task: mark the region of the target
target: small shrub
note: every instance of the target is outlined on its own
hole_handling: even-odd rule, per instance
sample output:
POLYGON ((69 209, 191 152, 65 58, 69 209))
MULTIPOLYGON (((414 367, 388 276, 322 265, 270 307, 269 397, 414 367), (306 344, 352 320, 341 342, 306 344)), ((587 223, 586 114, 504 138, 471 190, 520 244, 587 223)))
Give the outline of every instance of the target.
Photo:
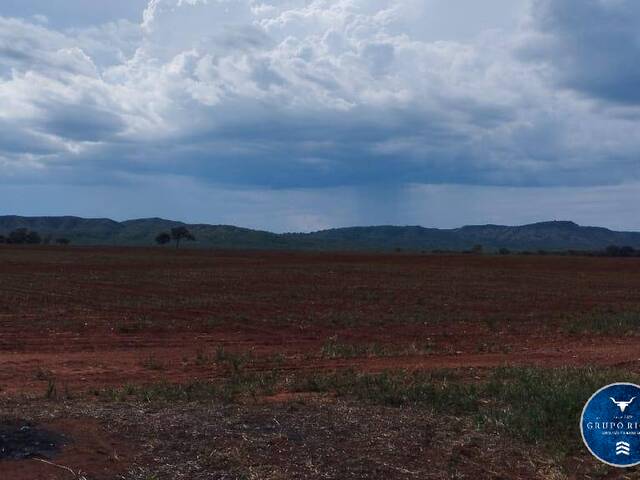
POLYGON ((198 350, 196 353, 196 357, 195 362, 196 365, 201 366, 205 365, 211 362, 211 360, 202 350, 198 350))
POLYGON ((46 370, 41 367, 39 367, 36 371, 34 375, 34 379, 42 381, 46 380, 50 380, 53 378, 53 374, 50 370, 46 370))

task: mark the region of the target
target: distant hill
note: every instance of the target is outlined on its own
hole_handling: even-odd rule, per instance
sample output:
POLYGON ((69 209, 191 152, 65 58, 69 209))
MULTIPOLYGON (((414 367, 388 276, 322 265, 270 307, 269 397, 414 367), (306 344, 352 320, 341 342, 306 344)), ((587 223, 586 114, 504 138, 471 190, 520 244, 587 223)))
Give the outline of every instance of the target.
POLYGON ((43 236, 68 237, 75 245, 129 245, 136 246, 153 245, 155 236, 176 226, 185 225, 198 239, 191 246, 212 248, 336 250, 391 250, 400 248, 407 250, 460 250, 469 249, 476 245, 482 245, 487 249, 507 248, 514 250, 592 250, 603 249, 610 245, 640 247, 640 232, 619 232, 599 227, 584 227, 568 221, 552 221, 519 226, 482 225, 448 229, 425 228, 418 226, 383 226, 340 228, 308 233, 289 233, 281 234, 223 225, 189 224, 157 218, 141 219, 118 222, 108 219, 88 219, 76 217, 36 217, 0 216, 0 233, 5 235, 11 231, 23 227, 37 231, 43 236))

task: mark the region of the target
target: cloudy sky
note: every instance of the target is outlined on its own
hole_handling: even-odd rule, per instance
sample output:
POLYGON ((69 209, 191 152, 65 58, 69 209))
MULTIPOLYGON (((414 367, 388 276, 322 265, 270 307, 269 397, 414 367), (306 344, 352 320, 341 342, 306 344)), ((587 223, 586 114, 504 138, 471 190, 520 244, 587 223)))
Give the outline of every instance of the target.
POLYGON ((75 0, 2 0, 0 7, 0 214, 108 216, 117 219, 159 216, 194 222, 226 223, 278 231, 305 231, 337 226, 372 224, 417 224, 444 227, 483 223, 519 224, 550 219, 569 219, 585 224, 640 231, 640 2, 634 0, 75 0))

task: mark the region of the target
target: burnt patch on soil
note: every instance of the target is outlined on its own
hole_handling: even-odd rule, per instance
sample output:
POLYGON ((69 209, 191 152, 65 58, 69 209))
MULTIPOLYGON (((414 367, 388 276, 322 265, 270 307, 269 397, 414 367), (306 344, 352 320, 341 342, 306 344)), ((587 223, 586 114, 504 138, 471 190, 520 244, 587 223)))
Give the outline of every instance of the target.
POLYGON ((21 460, 33 458, 37 458, 52 459, 68 441, 63 435, 33 425, 27 422, 11 420, 0 420, 0 461, 5 460, 21 460))

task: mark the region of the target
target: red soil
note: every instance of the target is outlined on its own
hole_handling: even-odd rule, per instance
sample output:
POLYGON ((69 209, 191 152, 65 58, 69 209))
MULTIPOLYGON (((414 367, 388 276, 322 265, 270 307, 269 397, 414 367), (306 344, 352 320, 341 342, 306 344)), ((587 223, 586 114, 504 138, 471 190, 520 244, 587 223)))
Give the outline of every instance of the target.
POLYGON ((217 378, 226 372, 213 362, 196 362, 199 353, 210 355, 220 346, 231 352, 252 352, 251 369, 273 369, 273 355, 282 355, 277 367, 290 371, 330 370, 348 367, 376 371, 392 368, 429 369, 469 367, 491 367, 504 364, 570 365, 591 364, 614 365, 638 361, 640 354, 629 339, 566 334, 564 319, 595 311, 639 311, 640 307, 640 264, 636 259, 553 257, 501 257, 254 253, 239 252, 209 252, 130 249, 5 249, 0 249, 0 387, 2 394, 44 392, 50 377, 73 391, 131 382, 178 381, 217 378), (320 353, 329 338, 340 344, 373 345, 390 350, 391 355, 327 360, 320 353), (421 351, 412 356, 410 345, 421 351))
MULTIPOLYGON (((597 364, 639 367, 640 353, 633 340, 611 336, 566 333, 567 321, 594 312, 640 312, 640 261, 635 259, 517 256, 510 257, 177 251, 157 249, 59 248, 4 248, 0 249, 0 396, 11 397, 24 393, 43 395, 50 380, 75 394, 106 386, 121 386, 128 383, 179 382, 222 377, 228 373, 218 362, 197 360, 223 347, 227 352, 252 353, 251 369, 311 372, 351 368, 370 371, 397 369, 487 368, 507 364, 551 366, 597 364), (327 358, 321 352, 329 340, 344 345, 376 345, 386 355, 363 355, 353 358, 327 358)), ((124 450, 114 453, 114 441, 95 424, 70 421, 50 425, 76 439, 55 462, 61 464, 69 463, 99 479, 102 471, 114 473, 127 463, 124 450)), ((64 470, 34 461, 2 463, 2 478, 21 480, 69 478, 64 470)), ((282 394, 266 401, 283 401, 282 394)))

